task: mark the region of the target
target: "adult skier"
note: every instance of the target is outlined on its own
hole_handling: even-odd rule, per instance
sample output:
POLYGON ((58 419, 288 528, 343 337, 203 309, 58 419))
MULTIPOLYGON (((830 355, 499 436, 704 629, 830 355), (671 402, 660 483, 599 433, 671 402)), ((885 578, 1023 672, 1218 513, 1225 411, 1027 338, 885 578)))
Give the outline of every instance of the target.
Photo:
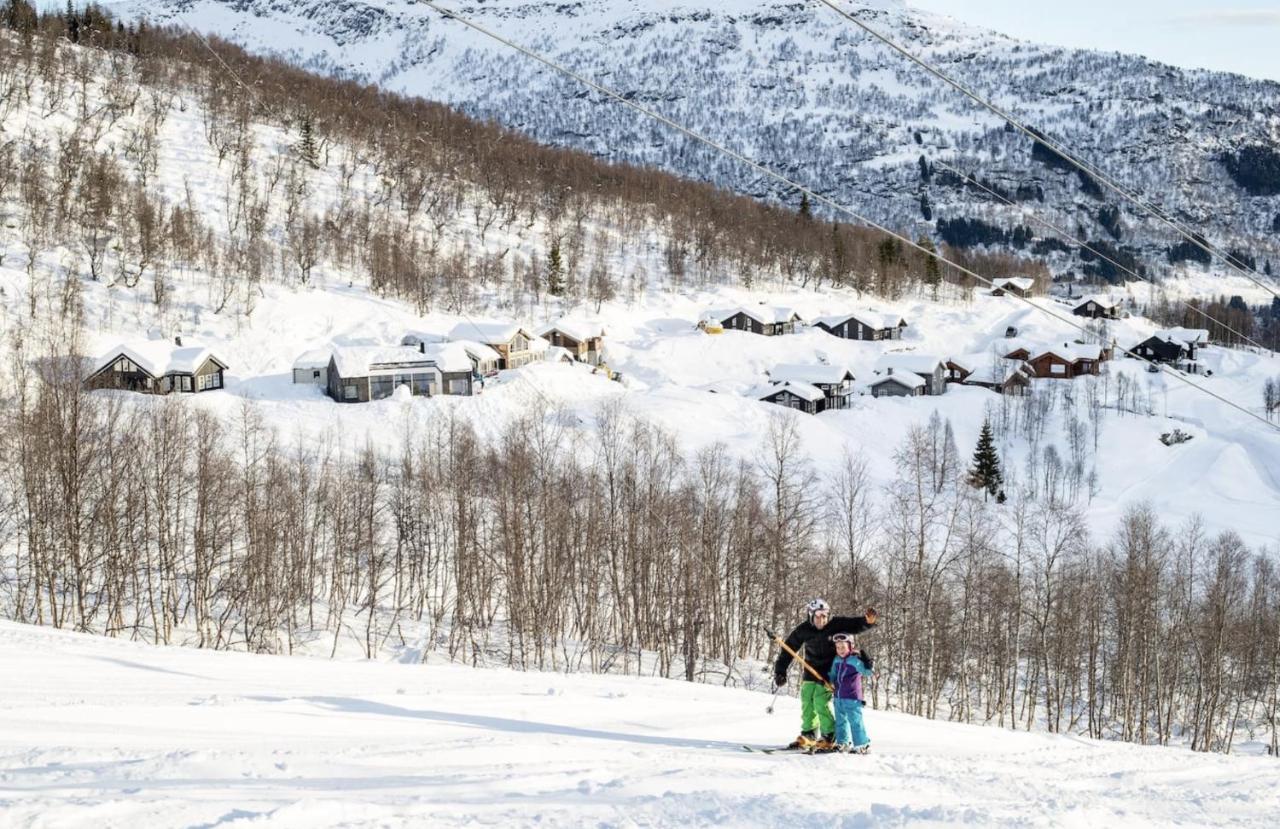
MULTIPOLYGON (((836 653, 831 636, 838 633, 853 635, 861 634, 875 626, 877 617, 874 609, 868 608, 862 617, 832 617, 828 602, 816 597, 806 605, 806 620, 796 627, 785 639, 787 647, 781 650, 775 664, 775 684, 780 687, 786 684, 787 671, 793 659, 790 651, 798 652, 804 647, 803 659, 821 678, 829 676, 836 653)), ((802 671, 801 697, 802 707, 801 734, 787 748, 826 750, 834 745, 835 720, 831 708, 832 694, 826 684, 807 671, 802 671)))

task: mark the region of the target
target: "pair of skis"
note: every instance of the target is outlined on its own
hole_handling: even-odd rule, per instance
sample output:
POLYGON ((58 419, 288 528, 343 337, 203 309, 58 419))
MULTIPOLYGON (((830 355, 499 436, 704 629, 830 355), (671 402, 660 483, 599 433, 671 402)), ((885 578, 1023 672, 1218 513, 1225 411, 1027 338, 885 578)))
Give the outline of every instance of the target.
POLYGON ((773 747, 766 747, 752 746, 743 744, 742 749, 748 752, 767 754, 792 753, 813 755, 838 753, 863 754, 868 752, 862 751, 843 752, 835 748, 823 749, 800 747, 793 748, 789 746, 773 747))

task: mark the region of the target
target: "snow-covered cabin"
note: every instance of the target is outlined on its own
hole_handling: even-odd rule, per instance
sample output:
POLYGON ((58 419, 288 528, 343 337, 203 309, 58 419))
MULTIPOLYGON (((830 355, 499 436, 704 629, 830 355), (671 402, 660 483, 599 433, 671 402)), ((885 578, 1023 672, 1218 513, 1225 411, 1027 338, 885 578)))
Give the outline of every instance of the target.
POLYGON ((519 324, 512 322, 464 322, 455 326, 448 335, 448 340, 460 342, 470 341, 488 346, 498 354, 498 369, 515 369, 542 358, 542 354, 534 345, 535 336, 519 324))
POLYGON ((935 355, 908 353, 891 353, 881 357, 876 364, 875 373, 880 376, 887 376, 893 373, 914 373, 925 381, 925 394, 932 396, 945 394, 947 381, 945 360, 935 355))
POLYGON ((719 323, 724 330, 738 330, 765 336, 775 336, 795 333, 797 324, 802 322, 800 315, 791 308, 761 305, 747 305, 732 309, 710 310, 703 315, 699 323, 700 326, 710 323, 719 323))
POLYGON ((1033 295, 1035 287, 1035 279, 1028 277, 1008 277, 993 280, 991 294, 993 296, 1004 296, 1006 293, 1025 298, 1033 295))
POLYGON ((998 393, 1019 396, 1029 394, 1034 371, 1027 363, 1017 360, 1002 360, 979 368, 966 377, 962 384, 989 389, 998 393))
POLYGON ((773 384, 788 383, 799 383, 813 386, 823 392, 824 399, 818 411, 847 408, 853 391, 854 374, 845 366, 824 364, 783 364, 775 367, 766 373, 773 384))
POLYGON ((331 349, 315 349, 304 352, 294 361, 292 369, 293 384, 312 384, 327 388, 328 384, 327 376, 328 368, 332 355, 331 349))
POLYGON ((872 397, 901 396, 909 397, 922 396, 928 394, 928 381, 923 377, 915 372, 888 367, 883 375, 869 384, 872 397))
POLYGON ((94 368, 85 381, 86 387, 93 389, 121 389, 151 394, 192 393, 222 389, 228 365, 207 346, 194 343, 184 345, 181 337, 175 337, 172 341, 162 340, 133 341, 120 344, 107 351, 94 364, 94 368))
POLYGON ((944 363, 947 382, 962 383, 970 376, 974 373, 974 366, 978 364, 971 359, 966 357, 949 357, 944 363))
POLYGON ((1180 328, 1158 330, 1150 337, 1134 346, 1130 351, 1139 357, 1158 362, 1170 364, 1186 364, 1188 368, 1197 358, 1199 348, 1208 344, 1209 330, 1180 328))
POLYGON ((565 349, 572 355, 573 359, 593 365, 599 364, 603 358, 603 345, 606 329, 598 323, 580 320, 568 317, 563 317, 536 330, 537 335, 548 340, 551 346, 565 349))
POLYGON ((786 381, 760 387, 752 391, 752 396, 759 400, 776 404, 810 414, 817 414, 822 409, 826 396, 822 390, 808 383, 786 381))
POLYGON ((901 339, 903 330, 909 326, 905 318, 899 314, 864 311, 855 311, 843 314, 824 316, 814 320, 814 326, 836 336, 847 339, 871 341, 901 339))
POLYGON ((1024 361, 1031 366, 1035 376, 1039 378, 1070 379, 1086 375, 1097 375, 1100 370, 1100 364, 1107 360, 1107 351, 1101 346, 1095 344, 1064 343, 1055 345, 1037 346, 1020 345, 1004 355, 1007 359, 1024 361))
POLYGON ((328 392, 335 401, 353 403, 390 398, 398 386, 406 386, 414 396, 429 396, 440 393, 443 386, 443 376, 433 357, 418 349, 404 346, 387 347, 345 346, 334 348, 328 370, 328 392))
POLYGON ((568 348, 554 345, 550 345, 545 350, 543 356, 544 361, 552 363, 567 363, 571 364, 576 362, 574 355, 568 348))
POLYGON ((1121 303, 1112 297, 1101 295, 1095 295, 1086 298, 1074 307, 1072 313, 1077 316, 1095 319, 1101 318, 1114 320, 1120 318, 1121 303))

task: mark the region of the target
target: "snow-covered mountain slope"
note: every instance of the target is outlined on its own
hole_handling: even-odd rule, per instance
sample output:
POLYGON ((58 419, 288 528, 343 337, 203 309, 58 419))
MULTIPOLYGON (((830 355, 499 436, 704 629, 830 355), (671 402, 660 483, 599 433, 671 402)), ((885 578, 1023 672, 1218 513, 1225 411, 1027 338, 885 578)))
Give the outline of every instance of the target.
MULTIPOLYGON (((569 3, 488 0, 454 3, 459 13, 562 62, 875 218, 912 232, 979 242, 982 233, 940 233, 937 220, 980 219, 1010 234, 1032 211, 1111 249, 1109 255, 1160 272, 1170 270, 1169 248, 1182 239, 1132 206, 1033 156, 1031 142, 815 2, 585 0, 569 3), (1018 201, 1016 210, 945 172, 936 162, 949 165, 1018 201), (922 176, 921 159, 934 167, 922 176)), ((848 8, 1223 246, 1253 258, 1259 270, 1277 258, 1276 222, 1280 211, 1280 180, 1229 174, 1228 157, 1247 147, 1273 147, 1280 125, 1280 85, 1228 74, 1178 69, 1137 57, 1033 45, 905 7, 896 0, 848 3, 848 8)), ((196 27, 315 69, 364 78, 393 89, 453 103, 549 142, 582 148, 603 157, 647 163, 721 183, 753 195, 795 199, 735 163, 597 96, 412 0, 134 0, 115 7, 123 14, 196 27)), ((1054 234, 1034 226, 1032 236, 990 241, 996 245, 1038 250, 1059 273, 1112 269, 1040 242, 1054 234)))
MULTIPOLYGON (((290 252, 286 197, 270 197, 272 171, 296 161, 295 137, 273 123, 253 126, 248 179, 264 190, 264 237, 274 263, 259 283, 247 280, 236 268, 212 270, 205 260, 175 262, 163 271, 163 302, 151 271, 134 287, 113 276, 96 281, 77 270, 84 260, 79 242, 38 252, 34 279, 28 272, 29 249, 16 220, 0 228, 0 327, 18 332, 31 324, 31 306, 55 301, 72 281, 86 321, 85 354, 96 356, 125 339, 181 333, 208 344, 230 364, 226 389, 182 400, 234 422, 248 400, 286 442, 335 434, 352 446, 369 439, 394 454, 406 432, 385 428, 389 421, 424 428, 453 412, 490 437, 530 411, 566 409, 574 438, 566 442, 588 462, 596 451, 601 402, 618 401, 624 413, 667 427, 688 456, 717 441, 746 461, 758 458, 772 422, 781 415, 795 422, 807 460, 828 473, 841 463, 844 449, 865 456, 877 497, 900 474, 893 457, 910 430, 937 412, 954 425, 958 452, 966 461, 986 415, 1008 419, 997 435, 1011 483, 1029 484, 1045 450, 1071 457, 1068 421, 1087 420, 1085 384, 1038 383, 1049 428, 1031 444, 1018 427, 1032 407, 974 387, 953 387, 944 397, 897 400, 857 396, 851 409, 807 417, 741 396, 780 363, 846 363, 863 389, 888 350, 988 360, 1012 324, 1032 343, 1063 343, 1081 336, 1077 329, 1015 301, 944 287, 938 302, 916 290, 895 302, 843 288, 808 290, 774 278, 751 289, 733 284, 675 282, 663 262, 666 230, 655 223, 620 229, 601 214, 585 231, 621 241, 606 248, 619 285, 615 298, 599 304, 514 292, 502 278, 469 280, 473 293, 460 302, 442 294, 424 310, 370 290, 366 271, 333 255, 319 261, 308 285, 299 285, 290 252), (624 374, 625 384, 611 383, 583 366, 541 364, 506 374, 477 397, 418 399, 349 406, 333 403, 317 387, 292 385, 290 367, 301 352, 338 345, 394 345, 410 330, 443 336, 458 323, 483 316, 507 317, 534 328, 567 312, 597 319, 609 329, 606 351, 611 368, 624 374), (693 329, 705 310, 762 302, 796 308, 806 319, 857 309, 899 311, 911 322, 902 342, 849 342, 812 329, 794 336, 769 338, 734 332, 711 338, 693 329)), ((1102 400, 1096 441, 1074 442, 1083 477, 1096 472, 1096 483, 1074 493, 1101 540, 1109 535, 1122 511, 1145 500, 1172 522, 1198 512, 1212 531, 1235 530, 1255 547, 1278 542, 1274 516, 1280 509, 1280 444, 1266 426, 1168 377, 1145 373, 1135 360, 1119 360, 1097 384, 1102 400), (1193 442, 1167 448, 1157 438, 1175 427, 1192 432, 1193 442), (1140 400, 1144 417, 1118 411, 1140 400)), ((205 102, 182 93, 156 100, 164 115, 153 139, 148 184, 166 204, 187 204, 213 235, 229 235, 236 167, 222 162, 207 137, 205 102)), ((1203 357, 1213 376, 1194 378, 1210 390, 1259 412, 1264 381, 1280 375, 1280 359, 1251 352, 1212 348, 1203 357)), ((545 227, 499 226, 478 234, 471 211, 450 213, 439 242, 444 253, 460 248, 529 260, 543 251, 545 227)), ((28 104, 11 108, 5 123, 32 156, 58 145, 63 131, 76 124, 77 100, 69 95, 55 100, 38 83, 28 104)), ((376 173, 354 160, 348 189, 329 168, 309 174, 305 209, 323 217, 344 199, 358 207, 381 197, 376 173)), ((100 152, 137 143, 141 111, 114 118, 97 139, 100 152)), ((1108 337, 1131 347, 1156 329, 1150 321, 1137 317, 1112 324, 1108 337)), ((128 405, 146 409, 161 402, 128 395, 128 405)), ((333 159, 359 156, 348 146, 334 145, 333 159)), ((1054 299, 1037 300, 1058 315, 1069 309, 1054 299)), ((0 210, 21 216, 17 202, 6 202, 0 210)), ((1146 299, 1145 285, 1127 297, 1146 299)))
POLYGON ((653 679, 523 673, 435 664, 352 662, 160 648, 0 622, 0 657, 7 678, 0 693, 0 823, 8 827, 247 826, 291 827, 418 826, 757 826, 1010 825, 1058 827, 1205 825, 1270 827, 1280 807, 1280 766, 1271 758, 1212 755, 938 722, 867 709, 873 755, 771 756, 742 752, 741 743, 776 744, 794 735, 799 700, 785 696, 769 717, 766 694, 653 679))

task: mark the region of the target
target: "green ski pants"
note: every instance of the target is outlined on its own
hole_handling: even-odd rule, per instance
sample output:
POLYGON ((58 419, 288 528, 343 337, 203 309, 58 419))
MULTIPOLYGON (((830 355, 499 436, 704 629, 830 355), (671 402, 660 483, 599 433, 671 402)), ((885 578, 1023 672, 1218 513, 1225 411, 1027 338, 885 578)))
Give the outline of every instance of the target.
POLYGON ((807 732, 819 727, 821 735, 829 735, 834 733, 835 722, 831 707, 832 693, 826 686, 815 681, 804 681, 801 685, 802 719, 802 732, 807 732))

